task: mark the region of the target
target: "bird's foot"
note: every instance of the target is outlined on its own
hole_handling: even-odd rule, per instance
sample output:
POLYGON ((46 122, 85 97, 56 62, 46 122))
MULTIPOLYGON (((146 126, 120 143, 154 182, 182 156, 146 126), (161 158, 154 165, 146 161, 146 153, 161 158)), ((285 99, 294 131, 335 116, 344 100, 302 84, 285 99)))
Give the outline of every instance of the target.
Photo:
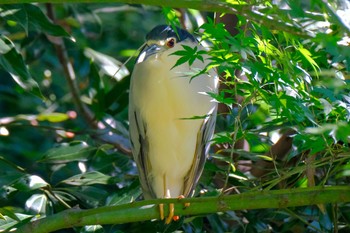
POLYGON ((166 224, 170 224, 172 222, 174 215, 174 209, 175 211, 174 207, 174 203, 170 203, 169 206, 169 214, 165 221, 166 224))
POLYGON ((164 218, 164 204, 159 204, 160 219, 161 220, 165 219, 164 218))
MULTIPOLYGON (((174 203, 170 203, 169 206, 169 213, 167 217, 165 218, 164 213, 164 204, 159 204, 160 218, 162 220, 163 220, 165 219, 165 221, 166 224, 170 224, 173 221, 178 221, 180 218, 180 216, 175 215, 174 212, 175 212, 174 203)), ((186 208, 190 206, 190 203, 184 203, 184 208, 186 208)), ((178 198, 179 200, 185 198, 183 195, 180 195, 178 198)))
POLYGON ((167 217, 166 218, 166 219, 165 218, 164 211, 164 204, 159 204, 160 219, 163 220, 164 220, 165 219, 165 221, 166 224, 170 224, 173 219, 173 217, 177 217, 175 216, 174 215, 174 203, 170 203, 169 206, 169 213, 167 217))
MULTIPOLYGON (((190 206, 190 203, 188 202, 186 203, 184 203, 184 209, 190 206)), ((181 195, 177 198, 180 199, 178 200, 183 199, 186 197, 183 195, 181 195)))

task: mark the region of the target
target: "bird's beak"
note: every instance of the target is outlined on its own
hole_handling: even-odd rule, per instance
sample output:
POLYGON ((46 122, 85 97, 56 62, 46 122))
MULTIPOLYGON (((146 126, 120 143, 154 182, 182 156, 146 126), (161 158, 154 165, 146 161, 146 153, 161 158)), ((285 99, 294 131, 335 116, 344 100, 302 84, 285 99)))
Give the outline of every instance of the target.
POLYGON ((137 60, 137 64, 138 63, 145 61, 147 58, 161 50, 161 47, 159 45, 155 44, 147 45, 147 43, 141 51, 139 56, 137 60))

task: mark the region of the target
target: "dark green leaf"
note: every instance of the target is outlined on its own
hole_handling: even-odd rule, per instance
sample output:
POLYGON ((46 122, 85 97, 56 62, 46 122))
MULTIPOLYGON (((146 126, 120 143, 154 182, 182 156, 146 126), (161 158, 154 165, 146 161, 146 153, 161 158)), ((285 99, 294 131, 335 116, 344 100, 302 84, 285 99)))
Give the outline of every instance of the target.
MULTIPOLYGON (((60 189, 73 196, 78 200, 80 204, 89 208, 100 206, 104 203, 105 199, 108 195, 108 194, 107 190, 100 188, 99 188, 92 186, 72 186, 72 187, 60 189)), ((62 197, 62 192, 61 195, 62 197)))
MULTIPOLYGON (((19 221, 20 221, 20 220, 15 213, 16 208, 6 207, 2 207, 4 208, 0 208, 0 213, 2 216, 0 219, 1 220, 6 220, 6 217, 4 216, 7 216, 14 220, 19 221)), ((0 225, 1 227, 1 223, 0 225)))
POLYGON ((97 184, 105 184, 103 185, 111 184, 115 184, 117 181, 117 179, 115 178, 96 171, 92 171, 94 172, 88 172, 81 174, 76 175, 65 180, 61 181, 61 183, 63 183, 71 185, 83 186, 97 184))
POLYGON ((86 48, 84 52, 85 56, 86 56, 92 60, 95 64, 99 65, 100 68, 103 73, 110 76, 114 78, 118 81, 122 80, 125 77, 129 75, 129 72, 127 68, 119 61, 112 57, 105 54, 103 54, 94 50, 90 48, 86 48))
POLYGON ((11 75, 13 79, 22 89, 27 91, 41 98, 44 98, 41 92, 37 83, 32 77, 21 55, 16 50, 14 46, 10 40, 0 35, 0 45, 2 44, 3 51, 7 51, 0 57, 0 66, 11 75), (11 48, 9 51, 9 46, 11 48))
POLYGON ((29 29, 36 29, 43 32, 53 36, 63 36, 68 37, 70 36, 62 27, 51 22, 45 14, 41 10, 39 7, 32 4, 23 4, 19 5, 13 4, 15 5, 3 5, 2 7, 4 11, 11 12, 11 14, 6 14, 5 18, 19 22, 28 35, 29 29))
POLYGON ((137 182, 133 182, 130 186, 119 191, 112 195, 107 198, 106 205, 110 206, 114 205, 118 205, 130 203, 135 201, 142 193, 142 192, 139 186, 139 181, 135 181, 137 182))
POLYGON ((203 54, 207 54, 205 53, 207 52, 202 50, 198 51, 198 47, 196 46, 192 48, 192 47, 186 45, 182 45, 182 46, 184 49, 185 50, 180 50, 173 53, 170 55, 180 56, 177 61, 175 65, 172 68, 176 67, 187 62, 189 62, 190 67, 196 59, 198 59, 203 62, 204 61, 203 54))
POLYGON ((88 145, 84 142, 76 142, 74 143, 62 145, 59 147, 50 149, 45 156, 41 161, 41 162, 50 163, 65 163, 75 161, 84 161, 88 159, 96 150, 96 148, 88 145))

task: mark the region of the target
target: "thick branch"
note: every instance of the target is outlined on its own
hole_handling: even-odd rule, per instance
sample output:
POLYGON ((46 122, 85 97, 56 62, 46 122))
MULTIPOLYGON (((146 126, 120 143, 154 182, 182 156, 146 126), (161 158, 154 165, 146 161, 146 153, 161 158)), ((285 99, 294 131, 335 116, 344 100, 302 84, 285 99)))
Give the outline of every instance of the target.
MULTIPOLYGON (((161 199, 142 201, 123 205, 102 207, 94 209, 86 210, 71 209, 33 222, 28 223, 18 229, 16 232, 30 233, 40 233, 56 231, 56 230, 78 226, 91 225, 118 224, 156 219, 159 218, 158 208, 158 204, 162 203, 166 204, 171 203, 175 203, 175 214, 180 216, 187 215, 195 215, 237 210, 253 209, 276 208, 281 208, 312 205, 323 203, 338 203, 350 201, 350 187, 346 186, 335 186, 331 187, 318 187, 268 191, 252 192, 236 195, 213 197, 192 198, 180 199, 161 199), (184 203, 190 203, 189 207, 184 208, 184 203)), ((169 210, 165 209, 166 213, 169 210)))

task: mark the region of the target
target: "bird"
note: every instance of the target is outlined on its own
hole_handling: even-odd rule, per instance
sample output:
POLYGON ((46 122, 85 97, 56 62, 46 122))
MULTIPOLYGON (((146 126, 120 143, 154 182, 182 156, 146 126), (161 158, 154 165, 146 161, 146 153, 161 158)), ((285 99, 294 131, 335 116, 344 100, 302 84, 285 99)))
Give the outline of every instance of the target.
MULTIPOLYGON (((217 73, 213 68, 194 77, 194 73, 204 70, 210 63, 210 57, 203 53, 202 59, 195 59, 192 63, 186 62, 176 65, 181 56, 176 55, 176 51, 182 51, 187 46, 193 49, 197 46, 196 51, 206 51, 205 47, 201 45, 195 37, 187 31, 178 27, 166 25, 160 25, 153 28, 146 36, 146 41, 137 58, 131 76, 129 94, 129 127, 132 152, 138 171, 141 188, 145 199, 185 197, 191 197, 203 170, 214 131, 217 111, 217 103, 211 93, 218 93, 218 78, 217 73)), ((165 220, 166 223, 170 223, 174 215, 174 205, 169 204, 169 214, 165 220)), ((164 220, 163 206, 160 206, 160 218, 164 220)))

